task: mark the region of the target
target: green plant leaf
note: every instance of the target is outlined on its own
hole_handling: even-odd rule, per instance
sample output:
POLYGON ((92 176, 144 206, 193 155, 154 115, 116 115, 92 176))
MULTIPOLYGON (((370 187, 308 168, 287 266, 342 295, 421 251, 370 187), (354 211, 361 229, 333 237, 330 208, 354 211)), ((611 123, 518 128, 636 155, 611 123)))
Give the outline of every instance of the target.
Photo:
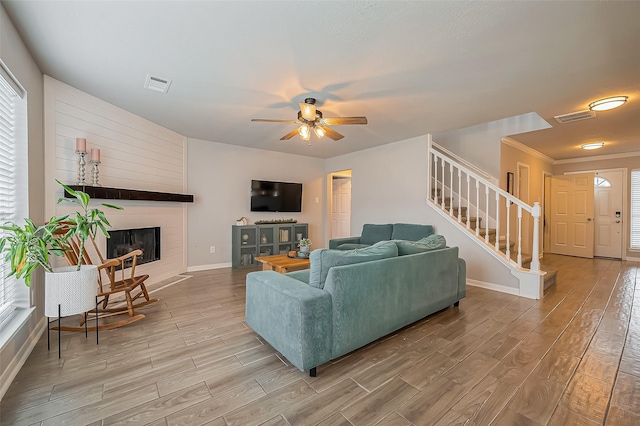
POLYGON ((119 210, 123 210, 123 207, 115 205, 104 203, 101 204, 104 206, 110 208, 119 210))

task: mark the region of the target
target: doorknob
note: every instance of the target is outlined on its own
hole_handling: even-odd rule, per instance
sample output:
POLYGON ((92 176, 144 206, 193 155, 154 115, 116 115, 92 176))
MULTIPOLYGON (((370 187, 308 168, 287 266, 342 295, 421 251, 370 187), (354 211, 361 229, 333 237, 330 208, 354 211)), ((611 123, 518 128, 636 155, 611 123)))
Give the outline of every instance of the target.
POLYGON ((620 220, 616 220, 615 224, 616 223, 620 223, 621 221, 620 220))
POLYGON ((591 220, 592 222, 592 218, 587 218, 586 220, 590 222, 591 220))

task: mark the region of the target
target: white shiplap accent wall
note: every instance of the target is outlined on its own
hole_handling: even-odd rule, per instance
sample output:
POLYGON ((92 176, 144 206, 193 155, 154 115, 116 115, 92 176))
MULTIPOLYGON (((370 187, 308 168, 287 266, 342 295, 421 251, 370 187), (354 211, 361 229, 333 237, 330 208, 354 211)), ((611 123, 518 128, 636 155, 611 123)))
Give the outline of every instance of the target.
MULTIPOLYGON (((187 138, 45 75, 44 85, 45 147, 45 203, 46 217, 63 215, 74 211, 68 203, 57 204, 57 200, 64 194, 54 179, 69 184, 75 184, 78 170, 75 139, 79 137, 87 138, 87 151, 98 147, 101 151, 101 163, 99 167, 99 182, 102 186, 152 191, 183 193, 187 192, 186 151, 187 138)), ((186 241, 187 235, 186 222, 187 206, 183 203, 143 201, 95 200, 96 204, 104 201, 124 207, 123 212, 104 208, 114 230, 161 226, 161 260, 140 266, 137 272, 150 274, 149 283, 154 283, 186 271, 187 266, 186 241)), ((86 183, 91 184, 92 169, 87 156, 86 183)), ((97 240, 102 251, 106 248, 105 237, 97 240)))

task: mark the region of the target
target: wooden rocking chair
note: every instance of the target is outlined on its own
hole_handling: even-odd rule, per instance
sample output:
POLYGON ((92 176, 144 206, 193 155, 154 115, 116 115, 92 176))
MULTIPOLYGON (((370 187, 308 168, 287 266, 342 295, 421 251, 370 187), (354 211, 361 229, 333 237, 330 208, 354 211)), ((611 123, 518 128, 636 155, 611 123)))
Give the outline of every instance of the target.
MULTIPOLYGON (((85 321, 96 319, 96 326, 86 328, 92 332, 97 326, 99 330, 106 330, 120 327, 142 319, 145 315, 135 312, 135 309, 159 301, 149 297, 144 281, 149 278, 147 274, 136 276, 135 272, 138 256, 142 255, 142 250, 136 250, 114 259, 104 259, 96 244, 94 236, 90 235, 90 239, 100 260, 98 267, 98 315, 82 315, 79 327, 61 326, 60 331, 85 331, 85 321), (98 324, 98 320, 122 314, 129 314, 128 318, 113 322, 98 324), (121 269, 120 279, 116 279, 117 269, 121 269), (141 299, 139 303, 135 303, 137 299, 141 299), (125 299, 118 298, 121 294, 125 299), (128 273, 124 271, 129 268, 128 273)), ((80 251, 79 238, 75 236, 67 240, 68 248, 65 252, 64 256, 70 266, 77 266, 80 251)), ((82 257, 82 264, 94 265, 85 247, 82 257)), ((86 313, 95 314, 95 309, 86 313)), ((64 229, 59 233, 65 233, 64 229)))

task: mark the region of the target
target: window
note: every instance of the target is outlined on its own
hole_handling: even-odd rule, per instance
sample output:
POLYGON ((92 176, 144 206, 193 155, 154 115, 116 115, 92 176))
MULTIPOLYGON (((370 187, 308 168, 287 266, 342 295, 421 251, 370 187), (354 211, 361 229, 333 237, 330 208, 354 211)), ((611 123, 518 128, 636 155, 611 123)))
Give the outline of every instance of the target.
MULTIPOLYGON (((27 146, 26 135, 26 103, 22 96, 23 92, 0 63, 0 223, 11 221, 18 223, 26 215, 28 204, 25 196, 27 179, 26 166, 27 146)), ((25 290, 22 280, 18 281, 15 277, 7 277, 9 270, 9 265, 4 261, 4 257, 0 257, 0 324, 9 318, 18 307, 26 307, 25 300, 25 292, 28 299, 28 294, 25 290)))
POLYGON ((630 205, 631 209, 630 242, 631 249, 640 249, 640 169, 631 171, 631 201, 630 205))
POLYGON ((607 179, 600 177, 596 176, 594 179, 594 186, 603 188, 606 187, 611 187, 611 183, 607 179))

